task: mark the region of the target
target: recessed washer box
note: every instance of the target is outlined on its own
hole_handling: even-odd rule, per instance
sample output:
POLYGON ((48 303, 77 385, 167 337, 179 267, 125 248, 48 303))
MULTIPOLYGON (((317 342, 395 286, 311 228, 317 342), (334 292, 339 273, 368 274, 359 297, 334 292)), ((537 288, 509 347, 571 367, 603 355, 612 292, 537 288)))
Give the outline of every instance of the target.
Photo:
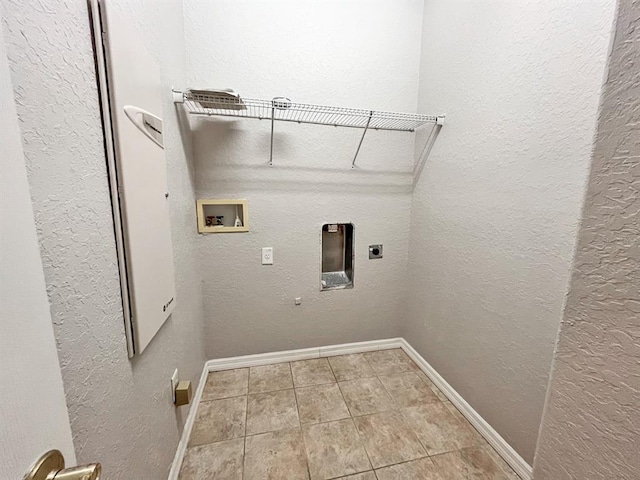
POLYGON ((249 232, 248 205, 247 200, 243 199, 231 200, 233 199, 197 199, 197 211, 198 233, 222 233, 245 232, 249 232))

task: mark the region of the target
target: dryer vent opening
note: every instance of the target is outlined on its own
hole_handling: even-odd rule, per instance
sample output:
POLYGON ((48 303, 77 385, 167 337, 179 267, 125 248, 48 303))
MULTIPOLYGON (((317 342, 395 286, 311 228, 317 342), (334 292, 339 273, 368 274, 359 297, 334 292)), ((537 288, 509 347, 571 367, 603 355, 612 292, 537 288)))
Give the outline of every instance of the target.
POLYGON ((321 281, 321 291, 338 289, 353 288, 354 258, 354 226, 350 223, 340 223, 336 224, 324 224, 322 227, 322 258, 321 281))

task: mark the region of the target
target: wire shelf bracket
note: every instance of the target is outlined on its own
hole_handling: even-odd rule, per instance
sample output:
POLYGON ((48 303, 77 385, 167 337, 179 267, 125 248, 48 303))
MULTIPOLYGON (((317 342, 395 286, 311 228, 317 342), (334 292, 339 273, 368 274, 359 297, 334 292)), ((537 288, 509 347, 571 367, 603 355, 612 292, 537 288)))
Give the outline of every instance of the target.
POLYGON ((364 129, 351 164, 353 170, 356 166, 356 161, 368 130, 412 132, 427 125, 434 125, 413 168, 414 186, 417 181, 444 121, 445 115, 432 115, 389 112, 319 105, 295 103, 285 97, 277 97, 271 100, 266 100, 242 98, 232 91, 216 90, 189 90, 183 91, 172 89, 174 103, 182 103, 189 114, 195 115, 251 118, 271 121, 269 165, 273 166, 273 141, 276 121, 364 129))

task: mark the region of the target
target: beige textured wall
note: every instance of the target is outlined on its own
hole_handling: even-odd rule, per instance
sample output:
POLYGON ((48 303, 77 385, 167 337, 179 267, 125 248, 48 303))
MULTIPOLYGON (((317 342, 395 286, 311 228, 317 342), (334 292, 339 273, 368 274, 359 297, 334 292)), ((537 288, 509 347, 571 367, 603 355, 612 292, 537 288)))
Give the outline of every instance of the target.
POLYGON ((130 19, 146 46, 160 63, 165 87, 164 110, 167 161, 177 293, 176 309, 144 353, 130 361, 127 357, 101 125, 86 0, 27 2, 16 0, 1 1, 4 30, 46 284, 78 462, 103 462, 105 480, 166 478, 184 422, 187 408, 174 408, 168 381, 177 366, 183 379, 191 379, 196 386, 205 359, 197 259, 193 254, 195 246, 192 171, 184 152, 170 91, 171 85, 184 83, 184 43, 181 1, 148 2, 113 0, 108 4, 130 19))
POLYGON ((58 359, 37 238, 21 139, 3 33, 0 25, 0 136, 0 257, 0 337, 3 341, 0 350, 0 416, 0 479, 21 479, 25 472, 43 452, 55 448, 62 451, 68 464, 74 464, 75 456, 71 431, 58 359))
POLYGON ((570 288, 555 355, 553 372, 534 467, 535 480, 603 479, 635 480, 640 476, 640 1, 622 0, 619 5, 616 33, 601 103, 597 137, 570 288))
POLYGON ((403 335, 483 417, 531 464, 533 458, 557 332, 570 276, 571 263, 589 165, 615 4, 614 0, 570 1, 540 0, 506 1, 426 0, 425 5, 420 96, 420 111, 445 111, 448 118, 412 198, 410 264, 410 310, 403 335))
MULTIPOLYGON (((207 354, 213 358, 393 337, 398 336, 405 306, 411 179, 414 139, 411 133, 370 131, 364 141, 355 170, 350 168, 362 131, 347 128, 277 123, 274 138, 274 167, 268 167, 270 122, 247 119, 238 121, 203 118, 191 120, 198 197, 207 198, 245 198, 249 200, 250 233, 202 235, 198 240, 198 260, 202 269, 207 331, 207 354), (351 221, 355 226, 355 283, 353 289, 319 292, 321 224, 351 221), (384 243, 384 259, 368 260, 368 244, 384 243), (274 265, 260 265, 260 247, 274 248, 274 265), (303 298, 300 306, 293 305, 296 297, 303 298)), ((244 97, 269 99, 282 94, 297 102, 398 111, 416 111, 423 0, 286 1, 185 0, 188 86, 235 88, 244 97)))

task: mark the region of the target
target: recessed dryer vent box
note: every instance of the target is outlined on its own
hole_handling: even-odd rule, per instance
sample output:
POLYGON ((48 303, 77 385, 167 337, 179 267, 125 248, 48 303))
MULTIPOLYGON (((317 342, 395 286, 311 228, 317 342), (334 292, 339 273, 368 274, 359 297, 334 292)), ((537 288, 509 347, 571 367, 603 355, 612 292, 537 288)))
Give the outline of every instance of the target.
POLYGON ((334 224, 324 224, 322 227, 322 233, 321 246, 322 250, 321 267, 321 291, 353 288, 354 260, 354 226, 350 223, 338 223, 334 224))

